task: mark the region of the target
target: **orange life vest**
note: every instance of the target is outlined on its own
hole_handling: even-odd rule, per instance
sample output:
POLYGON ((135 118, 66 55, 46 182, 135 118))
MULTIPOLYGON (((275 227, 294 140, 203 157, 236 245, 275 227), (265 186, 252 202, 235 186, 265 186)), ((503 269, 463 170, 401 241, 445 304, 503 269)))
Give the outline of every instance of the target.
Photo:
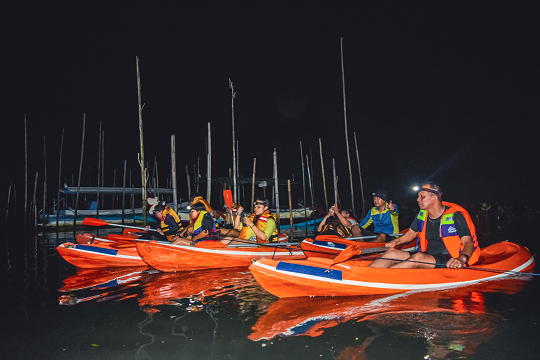
MULTIPOLYGON (((277 224, 277 219, 275 215, 269 213, 269 210, 266 210, 258 219, 257 223, 255 225, 257 228, 264 232, 266 226, 269 219, 273 219, 276 224, 276 227, 273 232, 269 239, 263 240, 257 237, 257 243, 263 243, 274 242, 278 235, 277 224)), ((246 239, 246 240, 250 238, 251 231, 250 227, 244 225, 240 232, 239 238, 242 239, 246 239)), ((249 218, 253 223, 255 216, 253 212, 249 217, 249 218)))
MULTIPOLYGON (((460 206, 449 202, 442 202, 443 206, 450 207, 443 212, 440 223, 440 234, 447 249, 453 258, 457 258, 463 249, 463 245, 459 236, 458 236, 453 217, 454 213, 459 212, 463 215, 470 231, 474 247, 473 252, 469 259, 468 264, 471 265, 477 261, 481 252, 478 242, 475 227, 470 216, 467 211, 460 206)), ((425 252, 427 249, 428 242, 426 238, 426 228, 425 224, 427 220, 428 212, 424 210, 421 210, 417 217, 418 241, 420 245, 421 252, 425 252)))

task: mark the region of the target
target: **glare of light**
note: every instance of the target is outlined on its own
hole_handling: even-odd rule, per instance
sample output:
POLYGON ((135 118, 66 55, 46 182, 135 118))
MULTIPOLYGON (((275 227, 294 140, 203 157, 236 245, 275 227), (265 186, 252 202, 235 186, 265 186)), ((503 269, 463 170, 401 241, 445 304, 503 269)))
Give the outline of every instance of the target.
POLYGON ((185 209, 190 210, 191 208, 191 206, 187 206, 187 208, 185 209))
POLYGON ((418 186, 414 186, 413 189, 414 191, 418 191, 419 189, 419 187, 418 186))

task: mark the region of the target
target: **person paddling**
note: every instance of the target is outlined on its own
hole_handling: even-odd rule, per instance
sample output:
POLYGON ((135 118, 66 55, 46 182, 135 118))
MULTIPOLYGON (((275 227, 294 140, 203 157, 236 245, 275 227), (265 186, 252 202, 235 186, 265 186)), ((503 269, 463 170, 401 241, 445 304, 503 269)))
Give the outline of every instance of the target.
POLYGON ((183 229, 179 217, 174 210, 168 207, 163 200, 153 207, 153 217, 156 221, 152 227, 158 230, 156 231, 148 231, 150 226, 145 227, 147 232, 140 237, 141 239, 167 241, 183 229))
POLYGON ((392 268, 431 268, 446 267, 450 269, 459 269, 463 266, 472 265, 478 260, 481 251, 478 242, 474 225, 468 212, 460 206, 452 203, 442 201, 442 192, 439 184, 434 182, 426 182, 419 191, 417 199, 420 209, 416 219, 412 223, 410 229, 401 237, 385 244, 389 249, 381 257, 382 259, 375 260, 369 267, 392 268), (408 252, 396 249, 395 246, 411 242, 418 237, 420 249, 412 255, 408 252))

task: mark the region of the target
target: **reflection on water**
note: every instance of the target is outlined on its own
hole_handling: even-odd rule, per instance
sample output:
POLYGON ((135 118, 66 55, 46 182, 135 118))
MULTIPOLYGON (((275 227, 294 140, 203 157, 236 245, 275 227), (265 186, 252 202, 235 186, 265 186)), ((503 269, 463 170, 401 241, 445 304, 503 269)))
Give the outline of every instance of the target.
POLYGON ((6 277, 4 298, 8 303, 5 326, 11 330, 3 338, 2 352, 10 359, 119 359, 153 359, 172 358, 195 359, 288 359, 292 358, 327 359, 378 359, 531 358, 540 352, 540 345, 536 338, 540 321, 540 309, 535 305, 540 283, 537 279, 512 278, 441 291, 352 298, 313 298, 279 299, 264 291, 254 280, 246 268, 172 273, 162 273, 151 268, 78 269, 67 263, 55 253, 56 243, 69 241, 67 234, 56 239, 55 235, 26 241, 11 241, 2 257, 6 277))

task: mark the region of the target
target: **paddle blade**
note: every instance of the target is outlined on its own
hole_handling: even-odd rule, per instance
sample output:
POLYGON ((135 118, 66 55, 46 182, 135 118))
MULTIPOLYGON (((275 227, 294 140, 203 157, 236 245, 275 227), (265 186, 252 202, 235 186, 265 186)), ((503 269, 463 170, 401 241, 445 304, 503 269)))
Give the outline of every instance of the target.
POLYGON ((76 234, 76 243, 79 244, 89 244, 93 243, 93 238, 91 235, 87 234, 76 234))
POLYGON ((91 218, 84 218, 82 223, 83 225, 98 226, 105 226, 110 224, 108 223, 103 220, 91 218))
POLYGON ((232 210, 234 206, 234 203, 232 193, 230 189, 223 191, 223 194, 225 203, 229 209, 230 210, 232 210))
POLYGON ((333 260, 332 265, 335 264, 346 261, 347 260, 356 255, 360 255, 362 252, 360 245, 350 245, 344 250, 333 260))

